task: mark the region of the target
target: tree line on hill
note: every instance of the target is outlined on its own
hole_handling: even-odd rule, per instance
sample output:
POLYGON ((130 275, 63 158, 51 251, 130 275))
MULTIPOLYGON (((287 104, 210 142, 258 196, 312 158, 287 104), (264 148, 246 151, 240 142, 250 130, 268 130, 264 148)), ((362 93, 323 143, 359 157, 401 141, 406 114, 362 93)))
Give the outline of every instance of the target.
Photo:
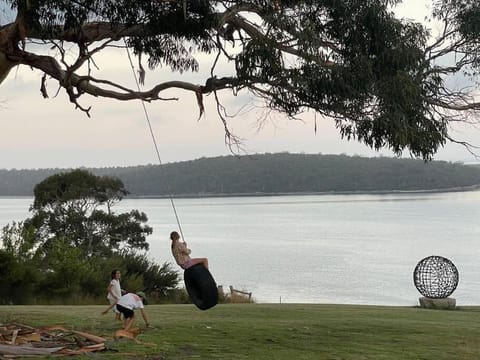
MULTIPOLYGON (((358 156, 279 153, 244 156, 225 156, 158 165, 147 165, 128 167, 115 167, 90 169, 94 174, 118 177, 125 184, 130 196, 198 196, 255 194, 338 192, 364 192, 442 190, 480 186, 480 167, 442 161, 425 162, 421 160, 382 157, 376 158, 367 158, 358 156)), ((34 185, 52 174, 67 171, 64 169, 41 169, 37 170, 0 170, 0 196, 31 196, 34 185)))

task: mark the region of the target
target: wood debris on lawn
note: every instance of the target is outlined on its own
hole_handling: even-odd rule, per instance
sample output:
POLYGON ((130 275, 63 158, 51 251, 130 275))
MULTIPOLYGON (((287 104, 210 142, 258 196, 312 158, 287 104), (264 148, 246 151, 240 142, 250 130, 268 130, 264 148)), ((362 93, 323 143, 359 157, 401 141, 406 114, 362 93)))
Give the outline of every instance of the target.
POLYGON ((0 324, 0 360, 4 356, 12 357, 31 356, 42 356, 51 355, 60 356, 77 355, 97 351, 105 350, 106 339, 102 337, 84 332, 68 329, 62 326, 49 326, 38 328, 34 328, 27 325, 16 323, 0 324))

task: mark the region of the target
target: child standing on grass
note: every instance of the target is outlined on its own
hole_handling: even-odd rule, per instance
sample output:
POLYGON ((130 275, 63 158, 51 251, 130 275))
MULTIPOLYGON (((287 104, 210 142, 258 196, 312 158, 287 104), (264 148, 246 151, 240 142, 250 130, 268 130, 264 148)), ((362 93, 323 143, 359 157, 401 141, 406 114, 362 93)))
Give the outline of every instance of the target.
POLYGON ((180 236, 177 231, 173 231, 170 235, 172 253, 177 263, 181 268, 185 270, 197 264, 201 264, 208 269, 208 258, 190 258, 191 250, 187 246, 186 241, 180 241, 180 236))
MULTIPOLYGON (((111 280, 107 289, 108 293, 107 294, 107 298, 110 304, 110 305, 115 304, 116 304, 122 295, 122 290, 120 285, 120 281, 121 273, 118 269, 114 269, 111 273, 111 280)), ((116 315, 115 318, 116 320, 121 321, 121 314, 114 306, 113 310, 116 315)))

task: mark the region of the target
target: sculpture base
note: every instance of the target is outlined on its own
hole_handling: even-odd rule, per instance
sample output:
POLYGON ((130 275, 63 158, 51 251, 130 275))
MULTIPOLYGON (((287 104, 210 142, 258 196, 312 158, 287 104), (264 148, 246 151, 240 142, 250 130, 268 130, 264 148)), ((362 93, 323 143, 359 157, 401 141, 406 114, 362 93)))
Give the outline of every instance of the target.
POLYGON ((456 299, 447 297, 448 298, 439 299, 435 299, 424 297, 420 297, 422 298, 419 298, 420 307, 428 309, 452 310, 456 309, 456 299))

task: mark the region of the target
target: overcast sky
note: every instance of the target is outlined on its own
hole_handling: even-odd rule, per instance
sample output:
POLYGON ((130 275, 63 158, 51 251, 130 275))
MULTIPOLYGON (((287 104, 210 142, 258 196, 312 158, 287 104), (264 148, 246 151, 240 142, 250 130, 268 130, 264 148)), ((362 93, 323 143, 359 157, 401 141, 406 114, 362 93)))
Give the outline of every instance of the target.
MULTIPOLYGON (((0 120, 1 124, 0 141, 0 168, 38 168, 103 167, 154 164, 158 162, 141 103, 97 99, 85 96, 79 100, 85 106, 92 106, 91 119, 71 105, 62 89, 55 98, 56 90, 53 80, 48 83, 49 98, 44 100, 39 92, 41 73, 23 67, 12 71, 6 81, 0 85, 0 120)), ((230 126, 233 132, 245 139, 244 148, 248 154, 285 151, 295 152, 373 156, 394 156, 387 150, 378 153, 359 143, 341 139, 331 120, 317 118, 317 133, 314 132, 314 113, 306 113, 301 121, 288 121, 280 115, 271 116, 259 131, 257 120, 264 111, 246 97, 235 99, 228 96, 223 99, 226 104, 231 104, 231 113, 240 110, 241 104, 249 104, 242 114, 231 121, 230 126)), ((158 102, 146 105, 163 163, 230 154, 229 149, 225 146, 223 127, 218 118, 211 96, 205 98, 206 114, 198 121, 198 108, 193 93, 185 92, 180 94, 180 101, 158 102)), ((109 76, 133 87, 134 80, 125 50, 97 59, 103 77, 109 76)), ((453 161, 474 162, 475 158, 461 146, 450 144, 436 154, 435 159, 453 161)), ((406 0, 399 11, 400 15, 421 21, 429 12, 426 6, 430 1, 406 0)), ((480 129, 458 128, 455 136, 480 145, 480 129)), ((147 72, 147 88, 157 82, 179 77, 167 71, 147 72)), ((212 59, 204 57, 201 62, 201 67, 209 71, 212 59)), ((189 75, 189 79, 199 83, 203 82, 201 77, 189 75)))

